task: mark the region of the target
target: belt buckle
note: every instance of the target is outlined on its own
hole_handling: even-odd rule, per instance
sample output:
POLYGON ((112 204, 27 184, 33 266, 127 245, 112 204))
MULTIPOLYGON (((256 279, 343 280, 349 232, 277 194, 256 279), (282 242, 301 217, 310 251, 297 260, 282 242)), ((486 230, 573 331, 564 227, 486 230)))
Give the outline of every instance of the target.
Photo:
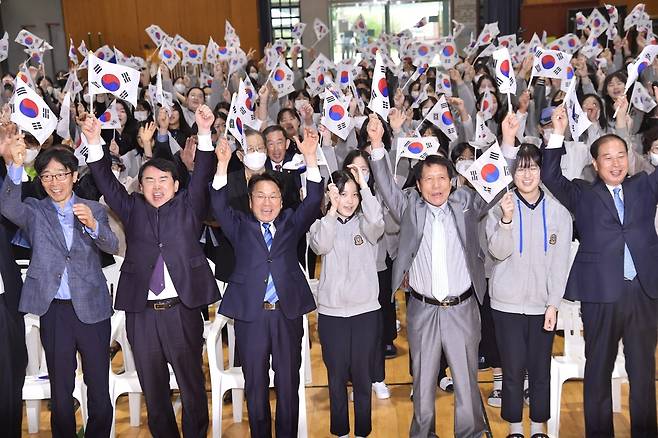
POLYGON ((276 303, 271 303, 266 301, 264 302, 263 303, 263 308, 270 311, 272 310, 276 310, 276 303))
POLYGON ((154 303, 153 308, 155 310, 166 310, 168 307, 167 303, 157 302, 159 303, 154 303))
POLYGON ((445 299, 441 301, 440 300, 439 305, 441 307, 449 307, 451 306, 451 302, 448 300, 445 299))

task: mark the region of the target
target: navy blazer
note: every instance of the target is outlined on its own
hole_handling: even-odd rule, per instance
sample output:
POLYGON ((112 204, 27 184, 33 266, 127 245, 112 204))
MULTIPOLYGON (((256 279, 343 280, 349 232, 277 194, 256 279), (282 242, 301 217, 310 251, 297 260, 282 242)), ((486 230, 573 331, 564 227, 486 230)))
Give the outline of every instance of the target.
POLYGON ((21 277, 20 270, 14 259, 11 247, 11 237, 15 232, 14 225, 9 223, 6 219, 0 217, 0 273, 4 288, 4 295, 6 304, 11 313, 15 313, 19 317, 18 310, 21 293, 21 289, 23 284, 21 277))
POLYGON ((317 217, 323 195, 323 183, 307 182, 307 196, 296 210, 286 209, 273 221, 276 229, 270 251, 266 246, 260 224, 252 214, 235 210, 230 206, 228 197, 229 193, 228 187, 211 191, 211 202, 214 215, 235 250, 236 268, 230 277, 228 287, 219 309, 220 313, 231 318, 244 321, 253 321, 261 314, 268 277, 271 272, 273 278, 282 312, 289 319, 297 318, 315 309, 315 302, 305 277, 299 265, 297 254, 298 241, 303 237, 317 217))
POLYGON ((647 175, 644 171, 625 179, 622 184, 624 204, 624 224, 620 221, 612 195, 603 181, 598 179, 593 183, 578 179, 570 181, 562 175, 560 165, 561 149, 544 149, 541 172, 542 182, 574 216, 580 240, 580 245, 570 272, 565 295, 565 299, 599 303, 610 303, 622 298, 625 290, 623 273, 624 243, 628 245, 642 287, 649 296, 658 299, 658 270, 655 265, 658 258, 658 239, 654 223, 658 198, 658 172, 647 175))
POLYGON ((128 194, 124 187, 111 173, 111 163, 107 154, 99 161, 88 163, 95 181, 109 207, 118 215, 124 226, 127 245, 126 255, 122 265, 114 308, 131 312, 140 312, 145 309, 148 296, 150 279, 158 256, 162 255, 179 298, 186 307, 195 308, 208 305, 220 299, 218 287, 199 242, 199 238, 208 207, 208 183, 214 171, 216 155, 210 151, 196 150, 195 169, 187 189, 180 189, 173 198, 159 208, 152 207, 140 193, 128 194))
POLYGON ((5 179, 0 196, 0 210, 5 217, 24 230, 32 247, 32 256, 23 287, 19 307, 20 311, 40 316, 46 313, 57 293, 64 269, 67 268, 69 287, 73 306, 77 316, 84 323, 91 324, 110 318, 112 311, 112 301, 102 269, 100 250, 115 255, 118 251, 118 239, 110 228, 105 207, 96 202, 77 197, 76 202, 88 205, 98 223, 98 235, 95 240, 88 234, 80 221, 75 219, 71 250, 68 249, 55 206, 49 197, 43 199, 27 198, 21 202, 21 185, 14 184, 9 177, 5 179))

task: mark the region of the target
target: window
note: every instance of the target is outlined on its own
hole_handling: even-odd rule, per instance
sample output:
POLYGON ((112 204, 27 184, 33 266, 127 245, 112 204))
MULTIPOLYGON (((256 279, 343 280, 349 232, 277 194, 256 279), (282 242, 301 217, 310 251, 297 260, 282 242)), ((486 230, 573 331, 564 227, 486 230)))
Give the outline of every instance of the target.
MULTIPOLYGON (((272 42, 282 38, 287 42, 289 48, 294 42, 291 32, 294 25, 301 21, 300 8, 300 0, 269 0, 269 7, 271 18, 271 28, 272 42)), ((298 60, 298 66, 302 67, 302 57, 300 53, 298 60)))
POLYGON ((430 40, 436 40, 442 36, 449 34, 451 30, 450 19, 450 0, 428 1, 417 0, 412 2, 399 0, 383 1, 367 1, 361 2, 351 1, 333 0, 330 6, 331 52, 335 61, 351 57, 360 58, 360 54, 355 52, 355 47, 362 47, 369 42, 361 35, 353 33, 353 26, 359 15, 363 15, 368 31, 367 38, 378 38, 382 31, 390 34, 394 34, 406 29, 410 29, 415 37, 430 40), (428 23, 421 28, 412 28, 423 17, 428 18, 428 23))

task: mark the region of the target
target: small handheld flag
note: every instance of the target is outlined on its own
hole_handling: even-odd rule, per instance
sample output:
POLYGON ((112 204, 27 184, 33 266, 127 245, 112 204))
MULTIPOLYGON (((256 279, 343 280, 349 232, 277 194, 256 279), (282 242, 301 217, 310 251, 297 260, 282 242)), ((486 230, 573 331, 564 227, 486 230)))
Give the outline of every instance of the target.
POLYGON ((498 193, 506 189, 508 185, 513 180, 507 163, 497 142, 496 142, 466 169, 460 172, 472 185, 484 200, 488 203, 492 201, 498 193))

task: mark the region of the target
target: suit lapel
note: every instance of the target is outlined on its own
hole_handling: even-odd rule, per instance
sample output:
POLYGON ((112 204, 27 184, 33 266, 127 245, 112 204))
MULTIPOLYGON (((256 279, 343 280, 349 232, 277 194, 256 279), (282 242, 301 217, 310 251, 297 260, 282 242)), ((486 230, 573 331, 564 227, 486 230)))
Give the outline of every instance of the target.
POLYGON ((40 201, 40 206, 44 215, 49 222, 54 233, 56 239, 61 246, 64 251, 68 253, 68 248, 66 242, 58 216, 57 210, 48 196, 40 201))
MULTIPOLYGON (((599 196, 612 215, 613 215, 616 221, 621 224, 617 210, 615 206, 614 201, 612 195, 605 184, 602 180, 598 179, 596 183, 594 184, 593 189, 599 196)), ((624 191, 624 197, 626 194, 624 191)))
POLYGON ((466 245, 467 239, 465 221, 462 205, 458 201, 448 198, 448 204, 449 208, 452 213, 461 242, 466 254, 466 245))
MULTIPOLYGON (((263 232, 261 230, 261 225, 259 221, 255 219, 252 213, 251 218, 248 222, 248 226, 252 228, 256 234, 256 239, 262 247, 266 252, 270 252, 265 243, 263 232)), ((273 238, 272 247, 273 247, 277 239, 273 238)))
POLYGON ((415 209, 416 213, 416 231, 415 229, 416 236, 418 243, 422 239, 423 235, 428 208, 427 203, 419 196, 417 199, 418 207, 415 209))

